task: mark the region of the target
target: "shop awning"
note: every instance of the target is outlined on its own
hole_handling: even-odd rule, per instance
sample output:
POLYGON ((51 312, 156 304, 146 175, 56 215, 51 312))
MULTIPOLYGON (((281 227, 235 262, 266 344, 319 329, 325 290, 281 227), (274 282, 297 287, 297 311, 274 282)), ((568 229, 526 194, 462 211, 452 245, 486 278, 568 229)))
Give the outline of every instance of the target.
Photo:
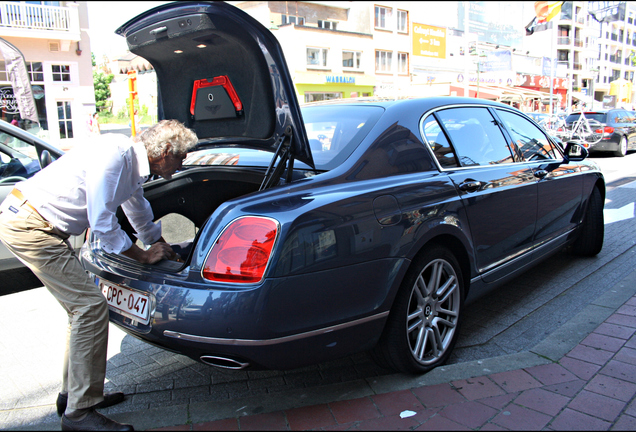
MULTIPOLYGON (((484 86, 479 86, 479 87, 471 85, 469 87, 469 97, 476 98, 479 92, 479 98, 491 100, 499 100, 503 94, 500 90, 492 88, 487 88, 484 86)), ((464 96, 464 87, 450 85, 450 94, 457 96, 464 96)))
POLYGON ((576 99, 583 102, 587 104, 590 103, 590 105, 593 101, 593 98, 590 96, 586 94, 579 92, 572 92, 571 95, 573 99, 576 99))

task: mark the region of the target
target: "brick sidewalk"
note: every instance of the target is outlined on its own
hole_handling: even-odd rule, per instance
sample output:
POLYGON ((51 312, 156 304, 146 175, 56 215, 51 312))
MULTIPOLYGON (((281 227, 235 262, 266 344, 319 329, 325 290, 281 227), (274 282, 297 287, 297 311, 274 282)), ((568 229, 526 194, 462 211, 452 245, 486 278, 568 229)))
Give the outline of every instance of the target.
POLYGON ((592 430, 636 430, 636 296, 633 296, 621 307, 558 362, 445 383, 374 395, 362 398, 214 421, 152 430, 592 430))

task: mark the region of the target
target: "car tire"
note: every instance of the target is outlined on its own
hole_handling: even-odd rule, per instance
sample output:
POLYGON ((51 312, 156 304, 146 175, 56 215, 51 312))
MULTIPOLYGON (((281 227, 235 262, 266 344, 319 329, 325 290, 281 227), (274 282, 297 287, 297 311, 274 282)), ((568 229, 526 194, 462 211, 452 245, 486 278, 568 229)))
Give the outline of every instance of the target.
POLYGON ((372 356, 380 366, 406 373, 424 373, 446 362, 449 357, 458 338, 460 319, 464 298, 464 281, 459 264, 452 252, 442 246, 433 246, 415 259, 398 292, 380 340, 372 352, 372 356))
POLYGON ((620 157, 624 157, 627 153, 627 140, 625 136, 622 136, 619 142, 619 144, 618 148, 614 153, 615 156, 620 157))
POLYGON ((600 191, 595 186, 590 196, 588 204, 580 230, 580 234, 573 245, 572 250, 575 255, 591 257, 596 255, 601 251, 604 240, 604 231, 603 200, 600 191))

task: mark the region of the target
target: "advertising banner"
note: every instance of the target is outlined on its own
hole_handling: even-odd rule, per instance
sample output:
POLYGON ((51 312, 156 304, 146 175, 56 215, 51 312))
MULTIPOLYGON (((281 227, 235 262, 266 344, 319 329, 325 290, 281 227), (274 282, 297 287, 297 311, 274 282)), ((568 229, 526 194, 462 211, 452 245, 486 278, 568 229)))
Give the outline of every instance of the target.
POLYGON ((413 37, 413 55, 441 59, 446 59, 446 43, 447 29, 442 27, 437 27, 423 24, 413 23, 412 25, 413 29, 412 33, 413 37))
POLYGON ((489 72, 512 71, 512 53, 508 50, 504 51, 490 51, 486 52, 487 57, 486 60, 480 61, 480 70, 483 72, 489 72))
POLYGON ((11 104, 12 99, 15 103, 22 118, 30 120, 35 123, 39 123, 37 110, 26 66, 26 63, 22 54, 17 48, 5 40, 0 37, 0 51, 4 57, 7 73, 13 87, 12 97, 8 97, 8 93, 3 94, 3 109, 7 109, 11 104))

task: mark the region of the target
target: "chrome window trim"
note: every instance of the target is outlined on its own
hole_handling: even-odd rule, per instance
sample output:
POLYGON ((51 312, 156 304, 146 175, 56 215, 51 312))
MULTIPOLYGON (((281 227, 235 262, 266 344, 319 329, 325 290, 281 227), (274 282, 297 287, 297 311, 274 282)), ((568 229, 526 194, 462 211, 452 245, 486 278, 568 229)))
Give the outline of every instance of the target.
MULTIPOLYGON (((518 115, 519 113, 509 108, 484 104, 452 104, 434 108, 427 111, 420 117, 419 126, 420 137, 431 157, 440 172, 449 172, 479 169, 486 169, 494 167, 500 167, 514 165, 521 165, 521 164, 533 162, 524 160, 522 161, 493 165, 479 165, 467 167, 460 166, 451 168, 443 168, 436 157, 426 136, 423 129, 425 119, 432 114, 441 110, 459 108, 484 108, 501 109, 512 113, 518 115)), ((546 137, 560 153, 559 145, 557 145, 546 135, 546 137)), ((559 159, 547 159, 541 162, 563 162, 559 159)), ((451 145, 454 151, 455 149, 451 141, 451 145)), ((506 129, 502 126, 505 131, 506 129)))
POLYGON ((256 340, 246 339, 239 339, 219 338, 202 336, 189 334, 167 330, 164 330, 163 335, 167 337, 201 343, 212 344, 235 346, 266 346, 286 343, 321 335, 359 325, 386 317, 389 313, 389 310, 381 313, 345 323, 297 334, 271 339, 256 340))

